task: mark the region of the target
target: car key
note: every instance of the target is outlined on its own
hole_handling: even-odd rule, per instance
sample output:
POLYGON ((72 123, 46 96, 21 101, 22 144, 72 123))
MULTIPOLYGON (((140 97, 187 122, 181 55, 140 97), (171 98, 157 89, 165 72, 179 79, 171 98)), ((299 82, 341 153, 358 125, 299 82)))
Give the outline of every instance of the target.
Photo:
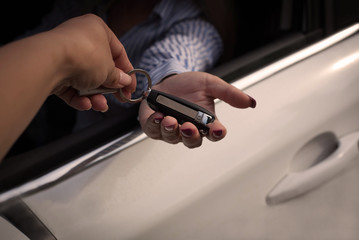
MULTIPOLYGON (((121 96, 126 102, 133 103, 137 103, 146 98, 148 104, 150 108, 156 111, 160 112, 166 116, 171 116, 177 119, 178 123, 182 124, 185 122, 190 122, 194 124, 203 135, 208 134, 209 130, 208 124, 214 122, 215 116, 210 112, 204 108, 199 106, 198 105, 178 97, 174 96, 170 94, 155 90, 151 89, 152 85, 151 79, 148 73, 141 69, 135 69, 127 73, 130 75, 134 73, 140 73, 144 74, 147 78, 148 82, 148 86, 147 90, 143 93, 142 97, 135 99, 129 99, 125 97, 120 88, 119 92, 121 96)), ((101 93, 114 93, 113 89, 98 88, 93 90, 83 91, 79 91, 79 95, 82 96, 101 93)))
POLYGON ((176 118, 179 124, 183 124, 185 122, 190 122, 194 124, 203 135, 207 134, 209 130, 206 124, 212 123, 215 119, 214 115, 207 110, 193 103, 180 98, 160 91, 154 90, 150 90, 146 98, 148 105, 155 111, 157 111, 169 116, 176 118))

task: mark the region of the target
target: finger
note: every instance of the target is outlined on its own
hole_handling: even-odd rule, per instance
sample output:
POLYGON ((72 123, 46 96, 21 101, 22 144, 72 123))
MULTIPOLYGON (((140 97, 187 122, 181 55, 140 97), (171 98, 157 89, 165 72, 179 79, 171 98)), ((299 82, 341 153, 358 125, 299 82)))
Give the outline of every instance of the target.
POLYGON ((54 93, 70 106, 78 110, 87 110, 91 109, 92 105, 90 100, 88 97, 82 96, 78 96, 77 92, 75 89, 71 88, 65 88, 60 91, 56 93, 54 93))
POLYGON ((217 120, 216 120, 212 123, 207 125, 210 129, 208 135, 206 136, 209 140, 214 142, 222 139, 226 136, 227 132, 226 128, 217 120))
POLYGON ((133 74, 130 76, 132 79, 132 80, 131 84, 125 87, 124 86, 124 90, 125 90, 130 93, 130 94, 135 92, 136 90, 137 83, 136 76, 137 75, 133 74))
MULTIPOLYGON (((108 30, 109 40, 109 42, 112 56, 116 67, 122 70, 126 73, 134 69, 133 68, 133 67, 122 44, 111 30, 106 26, 108 30)), ((133 93, 136 89, 136 79, 135 75, 131 75, 132 81, 130 85, 126 86, 128 92, 133 93)))
POLYGON ((161 128, 161 121, 164 119, 163 114, 159 113, 160 112, 156 112, 149 116, 149 117, 146 121, 143 127, 142 127, 147 136, 154 139, 162 139, 161 128))
POLYGON ((122 95, 121 95, 119 91, 115 92, 114 95, 120 102, 127 102, 126 98, 129 99, 133 98, 132 97, 131 93, 129 92, 124 88, 121 89, 122 95))
POLYGON ((125 72, 127 72, 133 69, 133 67, 128 57, 124 47, 121 42, 120 42, 116 36, 109 27, 105 24, 106 30, 107 28, 109 42, 111 53, 115 62, 116 66, 117 67, 121 69, 125 72))
POLYGON ((256 107, 256 103, 255 99, 254 99, 243 92, 237 88, 229 84, 223 80, 213 75, 208 75, 207 81, 209 93, 209 95, 215 98, 218 98, 224 101, 234 107, 241 108, 245 108, 249 107, 254 108, 256 107))
POLYGON ((140 123, 142 128, 144 129, 145 124, 147 121, 147 120, 155 111, 152 110, 148 105, 146 101, 147 100, 145 100, 140 103, 139 114, 139 121, 140 123))
POLYGON ((183 144, 189 148, 195 148, 201 146, 202 142, 202 137, 199 132, 195 125, 189 122, 186 122, 180 127, 180 131, 182 139, 183 144))
POLYGON ((161 125, 161 131, 162 139, 166 142, 174 144, 180 142, 181 138, 179 132, 179 128, 177 120, 175 118, 168 116, 167 116, 162 120, 161 125))
POLYGON ((108 77, 102 85, 109 88, 123 88, 132 84, 132 77, 127 74, 123 72, 123 71, 116 67, 114 67, 108 77))
POLYGON ((95 95, 89 96, 90 102, 91 100, 92 108, 93 110, 97 111, 106 112, 108 109, 107 101, 105 97, 101 94, 97 94, 95 95))

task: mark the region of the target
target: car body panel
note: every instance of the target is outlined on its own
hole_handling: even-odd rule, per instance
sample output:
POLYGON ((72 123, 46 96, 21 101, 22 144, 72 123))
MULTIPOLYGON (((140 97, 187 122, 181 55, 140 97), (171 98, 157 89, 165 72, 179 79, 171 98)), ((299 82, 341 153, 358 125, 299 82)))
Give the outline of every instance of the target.
POLYGON ((29 238, 28 238, 14 226, 10 224, 7 220, 2 217, 0 217, 0 233, 1 239, 14 240, 29 240, 29 238))
MULTIPOLYGON (((282 177, 291 172, 291 164, 296 153, 310 140, 323 133, 330 132, 338 138, 359 130, 359 56, 359 35, 357 34, 316 54, 265 77, 245 89, 246 93, 254 97, 259 105, 254 109, 237 110, 220 101, 216 106, 216 114, 228 129, 228 135, 222 141, 215 143, 204 141, 203 146, 197 149, 188 149, 181 145, 172 145, 146 138, 86 170, 50 188, 23 198, 25 202, 57 238, 62 239, 304 239, 359 239, 359 190, 356 185, 359 180, 359 156, 355 157, 341 173, 323 185, 294 199, 272 206, 266 203, 266 196, 282 177)), ((234 85, 239 87, 243 79, 239 79, 234 85)))

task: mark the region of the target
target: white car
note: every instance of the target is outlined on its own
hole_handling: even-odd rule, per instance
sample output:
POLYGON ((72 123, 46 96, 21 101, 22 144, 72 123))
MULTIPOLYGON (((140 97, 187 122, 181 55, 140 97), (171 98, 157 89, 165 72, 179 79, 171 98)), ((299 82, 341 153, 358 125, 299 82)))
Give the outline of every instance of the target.
MULTIPOLYGON (((318 240, 337 239, 354 240, 359 239, 359 129, 359 24, 355 24, 328 37, 279 59, 246 75, 232 79, 232 84, 257 99, 257 108, 242 110, 234 109, 219 100, 216 105, 216 113, 227 128, 228 134, 222 141, 215 143, 205 140, 200 148, 188 149, 181 145, 172 145, 147 138, 138 127, 125 134, 92 149, 39 176, 28 178, 12 187, 5 184, 0 195, 0 239, 143 239, 148 240, 231 239, 314 239, 318 240)), ((212 72, 229 79, 242 64, 243 57, 218 68, 212 72)))

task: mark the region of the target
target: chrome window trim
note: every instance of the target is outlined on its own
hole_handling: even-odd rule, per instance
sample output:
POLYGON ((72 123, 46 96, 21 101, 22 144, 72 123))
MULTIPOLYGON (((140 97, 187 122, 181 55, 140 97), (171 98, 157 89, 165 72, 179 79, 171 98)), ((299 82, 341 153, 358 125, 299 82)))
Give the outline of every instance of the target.
POLYGON ((353 35, 359 31, 359 23, 357 23, 339 32, 316 43, 296 52, 261 69, 251 74, 240 79, 233 83, 234 86, 242 90, 247 88, 259 82, 264 80, 280 71, 281 71, 290 66, 301 61, 322 51, 353 35))
MULTIPOLYGON (((5 192, 0 195, 0 211, 6 202, 18 197, 23 197, 47 188, 61 182, 66 179, 110 157, 147 138, 147 136, 139 129, 137 129, 93 151, 88 153, 73 161, 43 176, 22 185, 18 187, 5 192)), ((354 25, 318 42, 271 64, 255 72, 235 81, 232 85, 242 90, 246 89, 255 84, 260 82, 273 75, 295 64, 326 49, 355 34, 359 31, 359 24, 354 24, 354 25)))

